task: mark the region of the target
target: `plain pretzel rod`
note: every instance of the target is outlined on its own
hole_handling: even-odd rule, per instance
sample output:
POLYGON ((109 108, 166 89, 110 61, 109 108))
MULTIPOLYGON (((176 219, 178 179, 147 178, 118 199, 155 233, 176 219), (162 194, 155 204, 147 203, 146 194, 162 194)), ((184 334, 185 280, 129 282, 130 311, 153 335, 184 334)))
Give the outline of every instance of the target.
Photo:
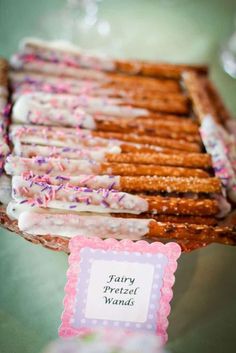
POLYGON ((137 60, 116 60, 104 57, 94 56, 87 53, 82 53, 78 48, 74 47, 73 50, 65 50, 57 48, 51 43, 44 42, 32 39, 34 40, 26 40, 23 45, 22 50, 22 54, 33 54, 47 61, 57 58, 57 61, 66 61, 69 59, 70 64, 90 68, 100 69, 106 71, 119 71, 126 74, 150 76, 157 77, 164 77, 179 78, 182 72, 186 70, 190 70, 205 74, 207 73, 207 67, 202 65, 194 65, 166 64, 137 60))

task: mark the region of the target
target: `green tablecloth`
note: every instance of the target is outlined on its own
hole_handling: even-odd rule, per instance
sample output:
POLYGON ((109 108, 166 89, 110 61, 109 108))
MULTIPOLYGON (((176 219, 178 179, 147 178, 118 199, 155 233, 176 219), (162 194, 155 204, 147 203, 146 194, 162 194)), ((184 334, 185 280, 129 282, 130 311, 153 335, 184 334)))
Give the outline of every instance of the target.
MULTIPOLYGON (((236 13, 236 1, 206 0, 193 1, 183 0, 136 1, 126 0, 107 0, 102 3, 100 15, 112 23, 112 34, 108 41, 112 44, 112 38, 122 44, 113 50, 124 56, 146 58, 182 62, 206 62, 210 64, 212 76, 232 112, 236 113, 236 101, 234 97, 236 90, 236 82, 223 73, 218 63, 218 54, 220 45, 233 29, 233 18, 236 13)), ((65 254, 53 252, 31 244, 1 229, 0 237, 0 353, 39 353, 45 344, 56 337, 62 311, 63 289, 66 280, 67 258, 65 254)), ((219 353, 234 352, 236 343, 235 327, 236 321, 236 278, 234 269, 236 262, 236 248, 212 245, 181 257, 176 275, 169 330, 169 340, 168 347, 171 352, 181 353, 210 352, 219 353)), ((61 38, 69 35, 59 21, 61 14, 60 9, 65 2, 55 0, 34 2, 29 0, 0 0, 0 55, 9 56, 17 47, 18 40, 25 36, 40 35, 61 38)), ((79 43, 80 39, 73 32, 73 39, 79 43)))

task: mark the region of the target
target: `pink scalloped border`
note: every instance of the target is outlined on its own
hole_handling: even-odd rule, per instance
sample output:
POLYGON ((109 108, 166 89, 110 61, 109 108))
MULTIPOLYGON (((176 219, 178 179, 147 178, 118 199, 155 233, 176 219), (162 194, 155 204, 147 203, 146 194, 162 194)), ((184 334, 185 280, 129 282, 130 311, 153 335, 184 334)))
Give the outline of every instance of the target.
POLYGON ((67 283, 65 287, 64 310, 61 317, 62 322, 59 331, 59 336, 64 337, 64 338, 74 336, 91 332, 91 329, 76 329, 70 324, 75 310, 77 291, 77 283, 79 274, 80 252, 81 248, 88 247, 94 249, 122 251, 149 253, 154 254, 161 253, 168 257, 168 263, 165 269, 163 279, 163 285, 161 289, 161 294, 158 312, 158 323, 156 333, 161 339, 164 344, 167 340, 168 336, 166 331, 169 323, 167 318, 171 311, 170 302, 173 296, 172 287, 175 281, 174 273, 177 268, 177 260, 181 253, 181 247, 176 243, 172 242, 165 244, 158 242, 149 243, 145 241, 140 241, 134 242, 127 239, 120 241, 113 239, 109 239, 103 240, 97 237, 89 238, 78 236, 71 239, 69 245, 70 252, 69 261, 69 268, 67 272, 67 283))

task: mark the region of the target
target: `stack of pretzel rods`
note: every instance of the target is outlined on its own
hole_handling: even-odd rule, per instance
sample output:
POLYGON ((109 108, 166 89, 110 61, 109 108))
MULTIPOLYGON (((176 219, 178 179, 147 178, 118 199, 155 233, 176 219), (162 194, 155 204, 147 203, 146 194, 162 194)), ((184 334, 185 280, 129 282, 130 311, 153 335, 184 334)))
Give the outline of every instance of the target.
POLYGON ((231 149, 230 156, 234 160, 232 136, 218 125, 230 117, 215 89, 207 77, 207 69, 203 66, 160 64, 131 60, 115 60, 88 55, 73 47, 63 47, 37 40, 26 40, 20 50, 11 60, 10 82, 13 106, 11 113, 12 123, 9 129, 11 152, 5 163, 5 171, 12 179, 12 196, 1 215, 1 221, 10 229, 16 231, 27 239, 54 249, 67 251, 68 239, 80 233, 89 236, 113 237, 119 239, 177 241, 185 252, 214 242, 232 245, 236 245, 236 230, 234 224, 226 224, 225 219, 231 208, 225 190, 233 195, 234 169, 227 166, 227 186, 222 171, 218 170, 211 136, 205 136, 205 125, 210 126, 231 149))

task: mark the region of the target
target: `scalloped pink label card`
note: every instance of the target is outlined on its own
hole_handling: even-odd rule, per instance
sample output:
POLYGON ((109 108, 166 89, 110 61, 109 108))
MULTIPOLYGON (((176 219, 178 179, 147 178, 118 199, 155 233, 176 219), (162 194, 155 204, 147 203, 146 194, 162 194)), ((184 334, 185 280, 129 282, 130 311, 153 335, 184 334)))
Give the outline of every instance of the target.
POLYGON ((134 242, 130 240, 117 241, 113 239, 87 238, 78 236, 70 240, 70 249, 68 279, 65 289, 64 311, 62 317, 62 322, 59 332, 60 337, 68 337, 88 333, 99 328, 104 328, 108 330, 121 329, 128 332, 137 331, 144 331, 155 333, 162 338, 163 343, 167 340, 167 336, 168 316, 170 312, 170 301, 172 297, 172 287, 175 280, 174 273, 177 267, 177 261, 182 251, 177 243, 164 244, 157 242, 150 244, 145 241, 134 242))

